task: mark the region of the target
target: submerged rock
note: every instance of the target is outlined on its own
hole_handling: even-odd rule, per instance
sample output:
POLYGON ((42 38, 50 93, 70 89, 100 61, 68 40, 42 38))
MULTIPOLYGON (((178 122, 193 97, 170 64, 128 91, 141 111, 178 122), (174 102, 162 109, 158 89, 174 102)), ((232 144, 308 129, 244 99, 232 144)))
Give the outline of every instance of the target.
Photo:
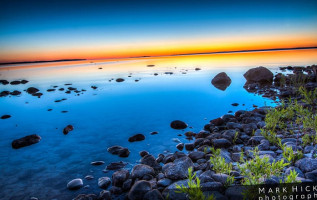
POLYGON ((38 143, 41 139, 42 138, 38 135, 34 134, 33 135, 29 135, 19 139, 14 140, 12 143, 12 148, 17 149, 28 146, 34 144, 38 143))
POLYGON ((78 178, 76 179, 74 179, 67 184, 67 188, 70 190, 76 190, 81 188, 82 186, 83 188, 83 183, 82 179, 78 178))
POLYGON ((177 129, 183 129, 187 128, 188 125, 184 122, 179 120, 175 120, 173 121, 172 121, 170 125, 172 127, 170 128, 177 129))
POLYGON ((267 68, 260 66, 262 67, 258 67, 250 69, 244 74, 244 76, 248 83, 272 83, 273 79, 273 73, 269 70, 267 68))
POLYGON ((71 125, 67 125, 63 130, 63 134, 66 135, 75 128, 71 125))
POLYGON ((120 161, 118 162, 113 162, 108 165, 107 164, 106 170, 117 170, 122 168, 126 166, 128 163, 120 161))
POLYGON ((117 145, 115 146, 110 147, 106 150, 110 153, 114 155, 118 155, 120 157, 128 157, 130 153, 130 151, 128 150, 129 149, 124 147, 118 146, 117 145))
POLYGON ((127 140, 130 142, 141 141, 145 139, 145 136, 142 134, 137 134, 133 136, 132 136, 127 140))
POLYGON ((223 91, 227 89, 226 88, 230 86, 231 82, 231 80, 229 76, 224 72, 222 72, 218 74, 212 79, 212 82, 211 80, 212 85, 218 89, 223 90, 223 91))
POLYGON ((11 118, 11 115, 5 115, 1 116, 1 119, 6 119, 11 118))

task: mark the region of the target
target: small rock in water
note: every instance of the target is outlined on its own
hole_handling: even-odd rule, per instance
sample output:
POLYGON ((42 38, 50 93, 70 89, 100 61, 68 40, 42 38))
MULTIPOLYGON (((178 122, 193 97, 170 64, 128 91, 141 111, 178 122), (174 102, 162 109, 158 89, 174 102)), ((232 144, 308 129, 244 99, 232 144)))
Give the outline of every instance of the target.
POLYGON ((158 74, 159 73, 154 73, 154 76, 157 76, 158 74))
POLYGON ((145 155, 149 155, 149 152, 147 151, 142 151, 138 153, 140 154, 139 155, 142 157, 147 156, 145 155))
POLYGON ((34 94, 38 92, 39 90, 39 89, 32 87, 30 87, 25 91, 30 94, 34 94))
POLYGON ((6 80, 0 80, 0 83, 4 85, 6 85, 10 83, 6 80))
POLYGON ((195 68, 195 71, 197 71, 201 70, 201 68, 195 68))
POLYGON ((170 128, 177 129, 183 129, 187 128, 188 125, 184 122, 179 120, 175 120, 173 121, 172 121, 170 125, 172 127, 170 128))
POLYGON ((149 65, 146 66, 148 67, 154 67, 156 65, 151 64, 149 65))
POLYGON ((158 132, 154 131, 149 134, 153 135, 158 134, 158 132))
POLYGON ((17 85, 21 83, 21 81, 11 81, 10 84, 13 85, 17 85))
POLYGON ((92 89, 97 89, 97 86, 91 86, 92 89))
POLYGON ((21 92, 16 90, 15 90, 9 94, 12 94, 10 95, 16 96, 21 94, 21 92))
POLYGON ((11 115, 5 115, 1 116, 1 119, 6 119, 11 118, 11 115))
POLYGON ((240 104, 236 103, 234 103, 230 105, 234 106, 238 106, 240 104))
POLYGON ((107 189, 108 187, 111 183, 111 179, 108 177, 102 177, 98 179, 98 186, 103 189, 107 189))
POLYGON ((54 109, 49 109, 46 111, 52 111, 54 109))
POLYGON ((130 153, 131 152, 127 149, 129 148, 125 148, 120 146, 115 145, 117 146, 114 146, 110 147, 106 150, 110 153, 114 155, 118 155, 120 157, 128 157, 130 153))
POLYGON ((181 151, 184 149, 184 144, 182 143, 180 143, 176 145, 176 148, 181 151))
POLYGON ((75 128, 71 125, 67 125, 63 130, 63 134, 66 135, 75 128))
POLYGON ((222 73, 217 74, 212 80, 211 82, 213 86, 220 90, 224 91, 229 87, 231 83, 231 79, 230 78, 225 72, 220 72, 222 73))
POLYGON ((118 78, 117 77, 116 82, 123 82, 125 80, 122 78, 118 78))
POLYGON ((106 162, 102 161, 94 161, 90 163, 92 164, 90 165, 100 166, 98 165, 102 165, 106 162))
POLYGON ((57 89, 47 89, 47 92, 52 92, 56 90, 57 89))
POLYGON ((76 179, 74 179, 67 184, 67 188, 70 190, 76 190, 81 188, 82 186, 83 188, 83 183, 82 179, 78 178, 76 179))
POLYGON ((91 175, 89 175, 85 176, 86 181, 87 180, 91 180, 95 178, 91 175))
POLYGON ((107 164, 106 170, 117 170, 122 168, 126 166, 128 163, 127 163, 120 161, 118 162, 113 162, 108 165, 107 164))
POLYGON ((127 140, 130 142, 141 141, 145 139, 145 136, 142 134, 137 134, 133 136, 132 136, 127 140))
POLYGON ((20 147, 25 147, 30 145, 38 143, 41 139, 42 138, 38 135, 34 134, 33 135, 29 135, 19 139, 14 140, 12 143, 12 148, 17 149, 22 148, 20 147))

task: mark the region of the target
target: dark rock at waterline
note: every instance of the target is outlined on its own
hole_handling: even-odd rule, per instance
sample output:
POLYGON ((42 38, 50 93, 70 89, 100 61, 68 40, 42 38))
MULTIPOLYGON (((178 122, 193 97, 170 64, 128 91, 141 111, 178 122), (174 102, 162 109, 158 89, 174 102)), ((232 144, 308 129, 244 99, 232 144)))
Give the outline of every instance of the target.
POLYGON ((151 64, 149 65, 146 66, 148 67, 154 67, 156 65, 151 64))
POLYGON ((133 136, 132 136, 127 140, 130 142, 141 141, 145 139, 145 136, 142 134, 137 134, 133 136))
POLYGON ((47 89, 47 92, 52 92, 56 90, 57 89, 47 89))
POLYGON ((25 84, 29 82, 30 81, 25 80, 21 80, 21 84, 25 84))
POLYGON ((154 131, 149 134, 154 135, 158 134, 158 132, 156 131, 154 131))
POLYGON ((25 91, 30 94, 34 94, 38 92, 40 90, 34 87, 30 87, 25 91))
POLYGON ((149 153, 148 151, 140 151, 139 154, 142 158, 143 157, 150 154, 149 153))
POLYGON ((151 167, 156 170, 160 170, 161 168, 161 167, 158 163, 153 155, 148 154, 141 158, 140 163, 146 165, 150 166, 151 167))
POLYGON ((215 148, 227 148, 231 146, 232 145, 230 141, 226 139, 216 139, 212 141, 212 143, 215 148))
POLYGON ((95 86, 91 86, 92 89, 97 89, 99 87, 95 86))
POLYGON ((195 146, 193 143, 186 143, 185 145, 185 149, 188 151, 190 151, 194 150, 195 146))
POLYGON ((116 82, 123 82, 125 80, 122 78, 118 78, 117 77, 116 82))
POLYGON ((63 130, 63 134, 66 135, 75 128, 71 125, 67 125, 63 130))
POLYGON ((247 83, 272 83, 273 79, 273 73, 269 70, 267 68, 260 66, 262 67, 258 67, 250 69, 244 74, 244 76, 247 81, 247 83))
POLYGON ((112 178, 112 184, 113 186, 122 187, 124 182, 128 179, 130 174, 129 171, 125 170, 118 170, 120 171, 115 171, 117 172, 113 173, 112 178))
POLYGON ((0 93, 0 97, 4 97, 9 95, 11 93, 8 91, 3 91, 0 93))
POLYGON ((97 200, 100 199, 96 196, 98 195, 93 194, 80 194, 75 198, 72 200, 97 200))
POLYGON ((158 74, 159 73, 154 73, 154 76, 157 76, 158 74))
POLYGON ((131 172, 131 175, 132 179, 136 179, 137 178, 141 179, 143 176, 148 175, 154 175, 155 173, 154 169, 151 167, 147 165, 141 164, 137 164, 139 165, 134 166, 131 172))
POLYGON ((170 127, 174 129, 183 129, 187 128, 188 125, 184 122, 179 120, 175 120, 171 122, 170 127))
MULTIPOLYGON (((102 190, 99 194, 98 200, 111 200, 112 199, 111 196, 111 192, 107 190, 102 190)), ((93 199, 86 199, 89 200, 95 200, 93 199)))
POLYGON ((102 177, 98 179, 98 186, 103 189, 107 189, 111 183, 111 179, 108 177, 102 177))
POLYGON ((230 105, 234 106, 238 106, 240 104, 236 103, 233 103, 230 105))
POLYGON ((176 148, 181 151, 184 149, 184 144, 182 143, 180 143, 176 145, 176 148))
POLYGON ((221 118, 217 118, 212 120, 211 119, 210 123, 216 126, 219 126, 223 124, 224 122, 225 121, 221 118))
POLYGON ((29 135, 19 139, 14 140, 12 143, 12 148, 17 149, 28 146, 34 144, 38 143, 41 139, 42 138, 38 135, 34 134, 33 135, 29 135))
POLYGON ((10 83, 6 80, 0 80, 0 83, 4 85, 6 85, 10 83))
POLYGON ((118 162, 113 162, 108 165, 107 164, 106 170, 117 170, 122 168, 126 166, 128 163, 120 161, 118 162))
POLYGON ((11 81, 10 84, 13 85, 17 85, 21 84, 21 81, 15 80, 17 81, 11 81))
POLYGON ((195 71, 197 71, 201 70, 201 68, 195 68, 195 71))
POLYGON ((226 90, 227 87, 230 86, 231 82, 231 80, 229 76, 224 72, 222 72, 218 74, 213 78, 211 82, 213 86, 214 85, 217 89, 224 90, 222 91, 226 90))
POLYGON ((16 90, 12 91, 14 92, 10 92, 11 95, 16 96, 21 94, 21 92, 16 90))
POLYGON ((91 165, 97 166, 102 165, 106 162, 102 161, 94 161, 90 163, 92 164, 91 165))
POLYGON ((33 93, 32 96, 35 96, 39 98, 44 94, 42 93, 33 93))
POLYGON ((82 186, 83 188, 83 183, 82 179, 78 178, 76 179, 71 180, 73 181, 68 182, 67 187, 69 190, 76 190, 81 188, 82 186))
POLYGON ((130 151, 128 150, 129 149, 124 147, 118 146, 117 145, 115 146, 110 147, 106 150, 110 153, 114 155, 118 155, 120 157, 128 157, 130 153, 130 151))
POLYGON ((1 119, 6 119, 11 118, 11 115, 5 115, 1 116, 1 119))
POLYGON ((132 187, 128 194, 128 198, 131 200, 139 200, 143 199, 146 193, 150 191, 151 191, 152 188, 150 182, 142 180, 141 181, 137 181, 132 187))

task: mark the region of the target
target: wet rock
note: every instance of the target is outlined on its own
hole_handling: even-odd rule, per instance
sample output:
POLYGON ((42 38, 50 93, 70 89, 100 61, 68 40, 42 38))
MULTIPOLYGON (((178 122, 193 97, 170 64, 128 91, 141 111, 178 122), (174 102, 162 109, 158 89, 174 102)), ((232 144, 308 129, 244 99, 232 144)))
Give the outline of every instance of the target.
POLYGON ((248 83, 272 83, 273 79, 273 73, 271 71, 264 67, 258 67, 250 69, 244 74, 244 76, 248 83))
POLYGON ((210 123, 216 126, 221 126, 224 122, 225 121, 221 118, 218 118, 211 120, 210 123))
POLYGON ((11 93, 8 91, 3 91, 0 93, 0 97, 5 97, 9 95, 11 93))
POLYGON ((166 187, 170 185, 170 183, 171 185, 173 181, 171 179, 165 178, 160 179, 157 183, 157 186, 162 187, 166 187))
POLYGON ((310 172, 317 169, 317 161, 316 159, 308 158, 304 158, 299 160, 295 163, 295 166, 299 168, 303 173, 310 172))
POLYGON ((102 165, 106 162, 102 161, 94 161, 90 163, 92 164, 91 165, 97 166, 102 165))
POLYGON ((165 156, 162 161, 164 164, 171 162, 172 162, 177 158, 172 154, 168 154, 170 155, 165 156))
POLYGON ((190 157, 194 162, 200 159, 204 158, 205 154, 204 152, 198 151, 194 151, 196 152, 192 152, 188 155, 189 159, 190 157))
POLYGON ((0 83, 4 85, 6 85, 10 83, 6 80, 0 80, 0 83))
POLYGON ((199 180, 200 178, 201 183, 212 182, 214 182, 214 180, 211 176, 215 173, 212 171, 208 170, 199 175, 199 180))
POLYGON ((89 175, 85 176, 86 181, 87 180, 91 180, 95 178, 91 175, 89 175))
POLYGON ((155 189, 153 190, 152 190, 148 192, 144 195, 144 200, 164 200, 164 199, 160 192, 158 191, 160 190, 155 189))
POLYGON ((99 87, 95 86, 91 86, 91 88, 95 90, 96 89, 99 87))
POLYGON ((117 170, 122 168, 126 166, 128 164, 125 162, 120 161, 118 162, 113 162, 108 165, 107 164, 106 170, 117 170))
POLYGON ((42 93, 33 93, 32 96, 35 96, 39 98, 44 94, 42 93))
POLYGON ((228 148, 232 145, 230 141, 226 139, 216 139, 212 141, 213 146, 216 148, 228 148))
POLYGON ((13 85, 17 85, 21 84, 21 81, 15 80, 17 81, 11 81, 10 84, 13 85))
POLYGON ((230 105, 234 106, 238 106, 240 104, 236 103, 233 103, 230 105))
POLYGON ((172 72, 166 72, 163 74, 171 75, 174 73, 172 72))
POLYGON ((67 125, 63 130, 63 134, 66 135, 75 128, 71 125, 67 125))
POLYGON ((154 131, 149 134, 154 135, 158 134, 158 132, 154 131))
POLYGON ((30 94, 34 94, 38 92, 39 90, 39 89, 32 87, 30 87, 25 91, 30 94))
POLYGON ((188 179, 184 180, 182 180, 175 182, 167 187, 168 188, 165 188, 162 194, 165 199, 169 199, 182 200, 188 200, 188 199, 184 193, 177 193, 177 185, 183 185, 184 187, 188 187, 188 179))
POLYGON ((133 136, 132 136, 127 140, 130 142, 141 141, 145 139, 145 136, 142 134, 137 134, 133 136))
POLYGON ((192 161, 191 160, 191 159, 186 156, 177 159, 172 162, 174 163, 169 163, 164 165, 162 169, 162 170, 165 175, 165 177, 170 179, 175 180, 183 179, 187 178, 188 172, 188 168, 192 167, 194 166, 192 161))
POLYGON ((131 200, 139 200, 144 198, 145 194, 151 190, 152 188, 150 182, 142 180, 141 181, 137 181, 132 187, 128 194, 128 198, 131 200))
POLYGON ((83 188, 83 183, 82 179, 78 178, 76 179, 71 180, 73 181, 68 182, 67 187, 69 190, 76 190, 81 188, 82 186, 83 188))
POLYGON ((118 155, 120 157, 128 157, 130 153, 130 151, 128 150, 129 149, 121 146, 116 146, 118 145, 110 147, 106 150, 110 153, 114 155, 118 155))
POLYGON ((25 80, 21 80, 21 84, 25 84, 29 82, 30 81, 25 80))
POLYGON ((5 115, 1 116, 1 119, 6 119, 11 118, 11 115, 5 115))
POLYGON ((187 128, 188 125, 184 122, 179 120, 174 120, 176 121, 172 121, 170 125, 172 127, 170 128, 177 129, 183 129, 187 128))
POLYGON ((313 170, 313 171, 306 173, 305 172, 305 177, 308 179, 312 180, 313 182, 317 182, 317 170, 313 170))
POLYGON ((47 89, 47 92, 52 92, 56 90, 57 89, 47 89))
POLYGON ((194 150, 195 147, 193 143, 186 143, 185 145, 185 149, 188 151, 190 151, 194 150))
POLYGON ((254 136, 249 139, 247 144, 252 146, 256 146, 260 144, 263 139, 266 139, 262 136, 254 136))
POLYGON ((108 177, 102 177, 98 179, 98 186, 103 189, 107 189, 111 183, 111 179, 108 177))
POLYGON ((226 174, 222 174, 220 173, 218 174, 212 174, 212 178, 217 182, 219 182, 223 184, 225 184, 227 180, 227 178, 230 176, 226 174))
POLYGON ((10 92, 11 95, 16 96, 21 94, 21 92, 16 90, 12 91, 14 92, 10 92))
POLYGON ((176 148, 181 151, 184 149, 184 144, 182 143, 180 143, 176 145, 176 148))
POLYGON ((242 125, 239 123, 232 122, 228 122, 226 125, 227 128, 230 129, 237 129, 241 130, 242 129, 242 125))
POLYGON ((149 152, 147 151, 142 151, 138 153, 140 154, 139 155, 142 157, 147 156, 145 155, 149 155, 149 152))
POLYGON ((116 82, 123 82, 125 80, 122 78, 118 78, 117 77, 116 82))
POLYGON ((218 74, 212 79, 212 82, 211 80, 212 85, 218 89, 225 91, 227 87, 230 86, 231 82, 231 80, 229 76, 224 72, 222 72, 218 74))
POLYGON ((157 162, 154 156, 149 154, 141 158, 141 164, 147 165, 153 168, 153 169, 157 170, 161 169, 161 167, 157 162))
POLYGON ((131 190, 130 189, 132 186, 132 181, 133 183, 132 179, 128 179, 123 183, 122 188, 122 190, 125 191, 131 190))
POLYGON ((117 172, 113 173, 112 178, 112 185, 119 187, 122 187, 123 183, 128 179, 130 174, 129 175, 129 171, 125 170, 118 170, 120 171, 115 171, 117 172))
POLYGON ((119 195, 122 194, 123 191, 122 190, 120 187, 112 186, 110 189, 110 193, 115 195, 119 195))
POLYGON ((155 173, 153 168, 147 165, 141 164, 137 164, 139 165, 134 166, 132 170, 131 175, 133 179, 139 178, 140 180, 143 176, 148 175, 154 175, 154 173, 155 173))
POLYGON ((14 140, 12 143, 12 148, 17 149, 28 146, 34 144, 38 143, 41 139, 42 138, 38 135, 34 134, 33 135, 29 135, 19 139, 14 140))
POLYGON ((104 190, 102 190, 99 195, 98 199, 101 200, 111 200, 111 195, 110 191, 104 190))

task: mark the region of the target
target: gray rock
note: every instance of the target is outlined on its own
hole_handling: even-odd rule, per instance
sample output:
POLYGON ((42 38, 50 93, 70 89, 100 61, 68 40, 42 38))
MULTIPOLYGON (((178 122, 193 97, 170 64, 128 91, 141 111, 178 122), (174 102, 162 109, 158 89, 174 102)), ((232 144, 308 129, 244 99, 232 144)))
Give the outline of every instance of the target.
POLYGON ((234 200, 235 199, 243 199, 244 195, 243 197, 243 192, 248 189, 244 186, 235 186, 231 187, 228 187, 225 192, 225 196, 229 198, 230 199, 234 200))
POLYGON ((189 159, 190 157, 194 162, 200 159, 204 158, 205 155, 204 152, 198 151, 194 151, 196 152, 192 152, 188 155, 189 159))
POLYGON ((312 180, 313 182, 317 182, 317 170, 313 170, 313 171, 306 173, 305 172, 305 177, 308 179, 312 180))
POLYGON ((135 179, 137 178, 140 179, 145 175, 154 175, 154 173, 155 173, 153 168, 147 165, 141 164, 134 166, 131 173, 132 178, 135 179))
POLYGON ((99 194, 99 199, 106 200, 111 200, 111 195, 110 191, 104 190, 102 190, 99 194))
POLYGON ((188 187, 188 179, 184 180, 182 180, 175 182, 166 188, 164 189, 163 194, 162 192, 164 198, 167 199, 167 198, 170 199, 184 200, 188 200, 186 196, 186 194, 182 193, 178 193, 176 192, 177 190, 176 186, 178 185, 180 186, 184 185, 182 186, 188 187))
POLYGON ((128 198, 131 200, 138 200, 143 199, 146 193, 150 191, 151 191, 152 188, 150 183, 148 181, 140 180, 142 181, 138 181, 133 185, 128 194, 128 198))
POLYGON ((212 142, 213 146, 216 148, 228 148, 232 145, 230 141, 226 139, 214 139, 212 142))
POLYGON ((89 175, 85 176, 86 181, 87 180, 91 180, 95 178, 91 175, 89 175))
POLYGON ((114 155, 118 155, 120 157, 128 157, 130 153, 131 152, 127 149, 129 148, 125 148, 120 146, 115 145, 117 146, 114 146, 110 147, 106 150, 110 153, 114 155))
POLYGON ((220 174, 213 174, 212 177, 216 182, 221 182, 219 183, 225 184, 227 180, 227 178, 230 176, 226 174, 218 173, 220 174))
POLYGON ((144 155, 146 156, 142 157, 141 162, 141 164, 144 164, 149 166, 156 170, 159 170, 161 167, 157 162, 154 156, 149 154, 150 155, 144 155))
POLYGON ((209 170, 208 170, 204 172, 200 175, 199 174, 199 178, 201 182, 201 183, 212 182, 214 182, 214 178, 213 180, 212 176, 214 173, 213 171, 209 170))
POLYGON ((191 151, 194 150, 194 146, 195 147, 193 143, 187 143, 185 144, 185 148, 187 151, 191 151))
POLYGON ((268 140, 264 139, 260 141, 262 142, 258 145, 258 149, 261 151, 270 150, 270 144, 268 140))
POLYGON ((157 186, 162 187, 166 187, 172 184, 172 180, 167 178, 162 178, 164 179, 160 179, 157 183, 157 186))
POLYGON ((247 145, 256 146, 260 144, 263 139, 266 139, 262 136, 252 136, 248 141, 247 145))
POLYGON ((130 189, 132 185, 132 181, 133 183, 132 179, 128 179, 123 183, 122 188, 123 191, 127 191, 130 190, 130 189))
POLYGON ((122 168, 126 166, 128 163, 127 163, 120 161, 118 162, 113 162, 108 165, 107 164, 106 170, 117 170, 122 168))
POLYGON ((220 90, 226 90, 227 87, 230 86, 231 82, 231 80, 229 76, 224 72, 220 72, 222 73, 217 74, 212 80, 211 82, 213 86, 220 90))
POLYGON ((228 122, 226 125, 227 128, 230 129, 238 129, 242 130, 242 125, 239 123, 232 122, 228 122))
POLYGON ((239 162, 240 161, 241 153, 233 153, 232 152, 231 157, 234 162, 239 162))
POLYGON ((314 149, 314 147, 312 146, 306 146, 304 149, 304 154, 306 154, 311 153, 314 149))
POLYGON ((276 153, 273 151, 259 151, 259 156, 264 155, 268 155, 274 157, 272 158, 276 157, 276 153))
POLYGON ((176 145, 176 148, 181 151, 184 149, 184 144, 182 143, 180 143, 176 145))
POLYGON ((201 188, 203 192, 206 191, 222 191, 223 189, 223 185, 219 182, 204 182, 206 183, 201 183, 201 188))
POLYGON ((233 152, 237 152, 235 153, 240 152, 241 152, 241 147, 237 145, 234 145, 232 148, 233 152))
POLYGON ((95 165, 96 166, 105 164, 104 163, 104 161, 95 161, 91 162, 91 165, 95 165))
POLYGON ((299 160, 295 163, 295 166, 299 168, 303 173, 310 172, 317 169, 317 161, 316 159, 308 158, 304 158, 299 160))
POLYGON ((111 183, 111 179, 108 177, 102 177, 98 179, 98 186, 103 189, 107 189, 111 183))
POLYGON ((83 183, 82 179, 78 178, 76 179, 74 179, 69 182, 68 181, 67 188, 70 190, 76 190, 81 188, 82 186, 83 188, 83 183))
POLYGON ((118 170, 120 171, 115 171, 117 172, 113 173, 112 178, 112 184, 113 186, 122 187, 123 183, 128 179, 130 174, 129 171, 125 170, 118 170))
POLYGON ((264 67, 260 66, 260 67, 253 68, 248 70, 244 75, 244 76, 248 83, 272 83, 273 79, 273 73, 271 71, 264 67))
POLYGON ((145 194, 143 199, 146 200, 164 200, 164 199, 160 192, 156 189, 152 190, 148 192, 145 194))
POLYGON ((281 143, 284 144, 287 142, 290 142, 296 144, 296 138, 285 138, 281 140, 281 143))
POLYGON ((300 177, 305 178, 304 174, 299 168, 291 166, 292 167, 288 167, 285 171, 285 175, 289 175, 291 170, 293 171, 294 169, 297 173, 299 178, 300 177))
POLYGON ((248 135, 250 135, 257 129, 257 125, 254 123, 250 123, 248 124, 243 124, 242 127, 243 131, 248 135))
POLYGON ((169 163, 163 166, 162 170, 165 175, 165 177, 170 179, 175 180, 183 179, 187 178, 188 172, 188 168, 193 167, 194 167, 192 160, 186 156, 187 157, 182 157, 177 159, 172 162, 174 163, 169 163))

